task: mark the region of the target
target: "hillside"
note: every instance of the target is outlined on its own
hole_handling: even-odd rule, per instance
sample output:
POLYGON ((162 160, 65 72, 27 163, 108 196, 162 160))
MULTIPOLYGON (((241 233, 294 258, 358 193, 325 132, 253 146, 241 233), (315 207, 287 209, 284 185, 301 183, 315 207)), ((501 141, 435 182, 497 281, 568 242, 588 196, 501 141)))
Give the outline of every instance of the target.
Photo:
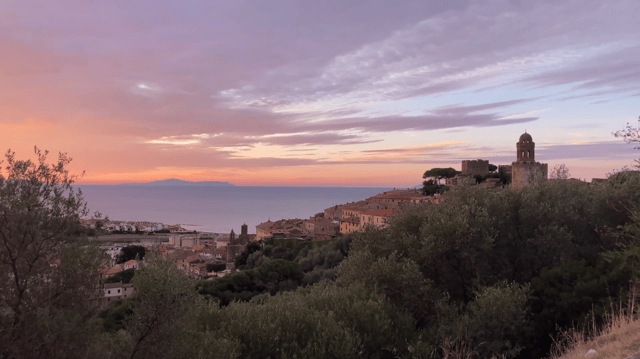
POLYGON ((640 319, 631 320, 623 317, 619 317, 603 329, 599 335, 594 338, 586 341, 581 333, 566 333, 558 351, 551 356, 551 359, 560 359, 581 358, 588 357, 594 359, 635 359, 640 358, 640 319), (573 350, 563 354, 562 348, 567 346, 574 346, 573 350))

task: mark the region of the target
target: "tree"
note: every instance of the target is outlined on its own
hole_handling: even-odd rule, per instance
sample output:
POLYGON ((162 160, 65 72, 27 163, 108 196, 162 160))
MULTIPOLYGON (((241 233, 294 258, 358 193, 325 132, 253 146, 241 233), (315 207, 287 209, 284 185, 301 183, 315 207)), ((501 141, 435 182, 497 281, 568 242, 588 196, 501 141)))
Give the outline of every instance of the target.
POLYGON ((123 271, 112 276, 108 278, 103 282, 105 283, 130 283, 135 274, 135 270, 136 269, 132 268, 123 271))
POLYGON ((474 175, 473 177, 475 180, 477 185, 478 184, 484 182, 486 180, 485 176, 477 174, 478 175, 474 175))
POLYGON ((89 298, 93 298, 99 279, 98 267, 101 262, 101 251, 81 238, 85 232, 80 223, 80 218, 88 213, 80 191, 73 188, 72 184, 78 177, 70 174, 66 168, 72 159, 60 152, 57 162, 50 164, 46 162, 48 153, 37 148, 33 149, 38 160, 16 160, 14 152, 7 151, 5 172, 0 172, 0 342, 4 344, 0 350, 0 357, 69 357, 90 341, 87 337, 91 331, 91 314, 89 298))
MULTIPOLYGON (((627 123, 626 127, 623 129, 613 133, 615 137, 623 138, 624 142, 631 143, 640 143, 640 118, 637 127, 634 127, 627 123)), ((640 168, 640 160, 634 160, 637 164, 636 167, 640 168)), ((639 147, 635 147, 635 149, 640 149, 640 145, 639 147)))
POLYGON ((234 259, 234 263, 236 268, 238 269, 242 269, 241 267, 245 265, 246 265, 248 257, 253 253, 261 250, 262 248, 261 244, 257 242, 252 242, 250 243, 249 243, 244 251, 234 259))
POLYGON ((424 181, 423 182, 423 186, 422 191, 423 195, 427 196, 431 196, 436 194, 443 193, 447 190, 448 190, 448 187, 443 185, 439 185, 435 180, 431 179, 424 181))
POLYGON ((427 171, 423 174, 423 179, 430 178, 432 178, 436 180, 438 184, 440 184, 440 180, 446 178, 451 178, 457 175, 458 171, 450 167, 448 168, 433 168, 427 171))
POLYGON ((497 166, 493 164, 489 164, 488 167, 489 172, 495 172, 498 168, 497 166))
POLYGON ((207 271, 210 272, 220 272, 226 270, 226 264, 224 263, 219 264, 211 263, 209 264, 207 264, 207 271))
POLYGON ((128 246, 122 248, 115 262, 119 264, 135 259, 139 260, 143 260, 146 253, 145 247, 136 245, 128 246))
POLYGON ((163 259, 158 254, 152 254, 147 260, 147 265, 138 270, 133 279, 133 284, 137 291, 130 304, 132 314, 125 322, 125 328, 129 335, 126 341, 125 350, 120 357, 131 357, 154 358, 163 357, 163 351, 171 347, 171 343, 175 336, 181 331, 180 324, 196 306, 197 298, 194 282, 189 278, 171 262, 163 259))
POLYGON ((572 176, 571 175, 568 168, 563 164, 558 164, 554 166, 554 167, 551 171, 550 175, 550 179, 557 179, 555 180, 563 179, 565 180, 570 178, 572 176))

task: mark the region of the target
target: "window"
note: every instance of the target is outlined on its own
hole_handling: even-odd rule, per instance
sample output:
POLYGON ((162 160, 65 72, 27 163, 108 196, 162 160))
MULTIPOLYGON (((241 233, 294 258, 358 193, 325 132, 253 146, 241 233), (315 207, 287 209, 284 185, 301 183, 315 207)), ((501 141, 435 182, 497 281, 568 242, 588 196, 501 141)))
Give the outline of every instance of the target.
POLYGON ((110 290, 108 290, 108 294, 110 294, 110 290))
POLYGON ((118 293, 120 293, 120 289, 118 289, 118 293))

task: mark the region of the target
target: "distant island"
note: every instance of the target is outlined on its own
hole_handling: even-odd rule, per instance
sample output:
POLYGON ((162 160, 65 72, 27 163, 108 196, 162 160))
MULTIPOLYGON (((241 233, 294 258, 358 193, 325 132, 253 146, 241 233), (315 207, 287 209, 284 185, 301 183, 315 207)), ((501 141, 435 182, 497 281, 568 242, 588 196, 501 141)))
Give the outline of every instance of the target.
POLYGON ((186 181, 178 179, 167 179, 165 180, 161 180, 143 183, 124 183, 119 185, 132 185, 155 186, 236 186, 230 183, 218 181, 196 181, 198 182, 190 181, 186 181))

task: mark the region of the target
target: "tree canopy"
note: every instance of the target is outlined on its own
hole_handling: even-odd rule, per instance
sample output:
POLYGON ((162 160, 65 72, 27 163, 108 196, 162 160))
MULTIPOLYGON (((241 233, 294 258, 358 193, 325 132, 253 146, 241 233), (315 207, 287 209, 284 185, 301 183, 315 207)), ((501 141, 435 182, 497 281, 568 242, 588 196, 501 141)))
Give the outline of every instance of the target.
POLYGON ((430 178, 431 178, 435 179, 438 183, 439 185, 441 179, 447 178, 451 178, 455 176, 460 172, 456 171, 454 168, 448 167, 450 168, 433 168, 427 171, 423 174, 423 179, 430 178))
POLYGON ((119 254, 116 259, 116 263, 121 264, 119 263, 124 263, 130 260, 143 260, 145 256, 146 252, 145 247, 137 245, 132 245, 130 246, 126 246, 122 248, 119 254))
POLYGON ((101 262, 101 251, 80 238, 85 232, 79 220, 88 213, 80 191, 76 191, 71 185, 78 177, 70 174, 66 167, 72 159, 60 152, 57 161, 51 164, 47 163, 48 152, 34 148, 36 160, 18 160, 10 150, 5 154, 6 164, 0 176, 0 340, 3 344, 0 354, 6 357, 67 357, 87 343, 82 340, 90 331, 90 298, 93 298, 98 281, 98 267, 101 262))

